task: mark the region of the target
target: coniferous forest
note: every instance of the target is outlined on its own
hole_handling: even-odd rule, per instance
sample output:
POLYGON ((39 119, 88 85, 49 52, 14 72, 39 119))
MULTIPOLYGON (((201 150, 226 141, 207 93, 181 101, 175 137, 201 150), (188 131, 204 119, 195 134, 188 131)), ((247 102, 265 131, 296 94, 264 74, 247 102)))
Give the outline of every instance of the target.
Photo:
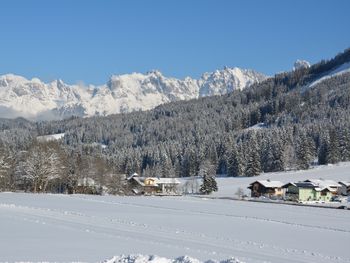
POLYGON ((350 62, 350 48, 328 61, 322 61, 308 68, 301 68, 294 71, 277 74, 261 83, 255 84, 243 90, 224 95, 166 104, 145 112, 136 112, 100 117, 82 118, 72 117, 66 120, 33 122, 20 118, 12 120, 0 118, 0 190, 21 190, 39 192, 73 192, 81 178, 92 178, 100 184, 107 187, 112 194, 128 194, 128 189, 123 183, 123 175, 129 175, 136 172, 144 176, 177 177, 201 176, 202 171, 230 176, 256 176, 263 172, 284 171, 294 169, 307 169, 312 165, 334 163, 350 160, 350 73, 345 73, 322 81, 310 87, 312 83, 341 65, 350 62), (53 141, 38 140, 37 136, 65 133, 63 140, 53 141))

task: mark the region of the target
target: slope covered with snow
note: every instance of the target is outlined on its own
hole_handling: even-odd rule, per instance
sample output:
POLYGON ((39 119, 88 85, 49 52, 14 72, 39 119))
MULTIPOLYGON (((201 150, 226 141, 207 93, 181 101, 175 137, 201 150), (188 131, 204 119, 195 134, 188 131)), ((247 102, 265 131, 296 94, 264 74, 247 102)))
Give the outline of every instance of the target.
POLYGON ((136 73, 112 76, 106 84, 98 86, 69 85, 60 80, 56 80, 50 83, 45 83, 36 78, 30 80, 11 74, 0 76, 0 110, 2 117, 12 118, 20 116, 28 118, 50 119, 68 117, 74 115, 83 117, 87 116, 102 115, 151 109, 161 104, 173 101, 193 99, 202 96, 224 94, 236 89, 240 89, 263 80, 267 77, 255 71, 236 68, 232 68, 226 68, 212 73, 206 73, 199 79, 186 78, 182 80, 163 76, 160 71, 151 71, 144 74, 136 73))
POLYGON ((338 76, 342 74, 349 73, 350 71, 350 62, 346 63, 344 63, 344 64, 331 71, 324 75, 320 78, 312 82, 309 86, 309 88, 311 88, 316 85, 322 82, 323 81, 333 77, 338 76))

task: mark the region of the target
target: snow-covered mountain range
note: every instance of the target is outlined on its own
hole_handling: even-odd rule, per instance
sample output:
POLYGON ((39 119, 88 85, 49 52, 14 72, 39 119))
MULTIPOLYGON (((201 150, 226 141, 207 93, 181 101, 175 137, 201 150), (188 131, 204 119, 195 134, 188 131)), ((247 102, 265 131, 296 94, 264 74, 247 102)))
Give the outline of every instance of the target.
POLYGON ((30 80, 20 76, 9 74, 0 76, 0 117, 12 118, 20 116, 31 119, 51 119, 64 118, 75 115, 80 117, 107 115, 117 113, 151 109, 161 104, 173 101, 191 99, 206 96, 225 94, 236 89, 242 89, 254 83, 264 80, 266 76, 253 70, 226 67, 222 70, 217 70, 213 72, 203 74, 199 80, 188 77, 182 80, 163 76, 160 71, 151 71, 144 74, 136 73, 121 75, 113 75, 106 84, 98 86, 68 85, 61 80, 45 83, 36 77, 30 80))

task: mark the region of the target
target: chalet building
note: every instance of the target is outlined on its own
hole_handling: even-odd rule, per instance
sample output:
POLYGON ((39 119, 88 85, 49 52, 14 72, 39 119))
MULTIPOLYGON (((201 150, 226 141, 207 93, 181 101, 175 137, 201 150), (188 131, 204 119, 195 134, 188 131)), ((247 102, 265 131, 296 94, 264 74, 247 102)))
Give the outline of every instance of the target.
POLYGON ((317 184, 313 182, 310 181, 312 180, 307 180, 303 182, 291 183, 286 184, 282 187, 287 190, 285 190, 285 197, 287 200, 294 201, 302 202, 307 201, 330 201, 333 195, 334 191, 335 190, 327 186, 325 187, 321 187, 317 184))
POLYGON ((338 182, 341 187, 340 186, 340 190, 339 193, 344 196, 350 196, 350 182, 343 181, 339 181, 341 182, 338 182))
POLYGON ((322 189, 327 188, 328 188, 333 195, 337 195, 339 194, 341 189, 341 185, 338 183, 332 180, 316 179, 311 179, 303 181, 305 182, 309 182, 317 186, 322 189))
POLYGON ((280 198, 283 197, 284 193, 282 186, 283 186, 283 183, 279 181, 261 180, 251 183, 250 186, 247 188, 251 190, 251 197, 258 197, 263 196, 272 197, 276 197, 280 198))
POLYGON ((180 193, 179 189, 178 189, 181 182, 178 179, 172 178, 146 177, 141 177, 136 173, 135 173, 126 179, 135 194, 154 195, 179 195, 180 193))

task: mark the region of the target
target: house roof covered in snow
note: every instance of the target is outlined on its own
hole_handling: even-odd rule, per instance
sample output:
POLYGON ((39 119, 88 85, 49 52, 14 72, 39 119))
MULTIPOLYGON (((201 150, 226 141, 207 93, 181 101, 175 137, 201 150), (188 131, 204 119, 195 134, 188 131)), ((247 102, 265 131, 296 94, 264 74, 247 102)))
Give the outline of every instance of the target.
POLYGON ((283 188, 288 188, 289 185, 291 185, 295 186, 299 188, 304 188, 313 189, 318 192, 326 190, 332 192, 335 190, 328 186, 321 186, 313 182, 311 182, 308 180, 305 181, 301 182, 291 182, 284 185, 283 184, 283 188))
POLYGON ((337 183, 340 183, 338 184, 348 187, 350 187, 350 182, 342 181, 341 181, 337 183))
POLYGON ((340 184, 332 180, 316 179, 310 179, 303 181, 306 182, 310 182, 320 187, 321 188, 325 188, 327 187, 332 188, 336 188, 341 186, 340 184))
POLYGON ((256 184, 254 183, 258 183, 262 185, 267 188, 280 188, 284 185, 283 183, 279 181, 263 180, 260 180, 256 181, 250 184, 251 185, 256 184))
POLYGON ((132 179, 142 186, 147 186, 145 183, 146 180, 150 180, 153 181, 152 185, 148 185, 150 186, 154 186, 165 185, 165 184, 170 185, 177 185, 181 183, 178 179, 174 178, 169 178, 151 177, 140 177, 136 174, 135 174, 131 176, 126 180, 130 180, 132 179))

